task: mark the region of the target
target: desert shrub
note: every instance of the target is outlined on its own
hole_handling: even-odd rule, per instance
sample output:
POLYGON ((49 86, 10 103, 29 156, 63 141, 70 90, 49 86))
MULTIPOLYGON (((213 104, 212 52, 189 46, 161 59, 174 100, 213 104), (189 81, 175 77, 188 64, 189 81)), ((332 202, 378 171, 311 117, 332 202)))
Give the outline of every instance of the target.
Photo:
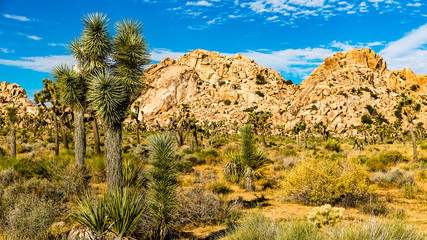
POLYGON ((62 180, 61 181, 63 188, 68 196, 75 195, 75 196, 79 196, 89 190, 89 183, 91 179, 90 171, 88 169, 84 168, 80 168, 76 169, 73 167, 71 169, 64 171, 64 175, 62 180))
POLYGON ((210 225, 219 223, 224 217, 226 205, 217 195, 211 193, 200 187, 195 187, 184 193, 178 195, 178 213, 179 217, 177 219, 178 225, 182 227, 190 225, 196 227, 206 225, 210 225))
POLYGON ((192 162, 188 160, 182 160, 176 163, 178 164, 176 166, 179 172, 184 173, 189 173, 193 171, 194 171, 192 162))
POLYGON ((15 171, 11 169, 6 169, 8 170, 4 170, 0 171, 0 186, 4 188, 18 181, 19 177, 15 171))
POLYGON ((344 208, 334 207, 328 204, 325 204, 325 205, 318 207, 313 208, 309 214, 307 218, 308 221, 314 223, 317 227, 321 227, 325 225, 328 225, 333 226, 342 220, 343 216, 344 208))
POLYGON ((310 205, 336 204, 340 204, 344 206, 355 206, 359 203, 367 199, 373 192, 369 182, 369 176, 363 167, 344 159, 332 160, 328 159, 324 160, 312 159, 300 163, 295 168, 291 169, 285 178, 283 184, 285 194, 298 202, 310 205))
POLYGON ((22 195, 13 201, 15 201, 14 205, 7 213, 5 223, 8 234, 14 238, 35 239, 47 239, 47 230, 53 222, 55 210, 51 202, 33 195, 22 195))
POLYGON ((370 177, 371 181, 381 186, 396 186, 400 187, 406 184, 407 183, 413 183, 415 182, 414 175, 413 173, 409 173, 397 167, 394 168, 387 172, 376 172, 370 177))
POLYGON ((424 150, 427 150, 427 142, 424 141, 420 143, 420 148, 424 150))
POLYGON ((272 178, 267 178, 269 179, 262 179, 257 182, 260 187, 261 185, 262 190, 273 189, 277 188, 278 184, 277 180, 272 178))
POLYGON ((49 178, 53 175, 51 174, 48 164, 46 161, 40 161, 33 159, 25 158, 21 158, 17 160, 17 162, 13 165, 13 169, 21 176, 28 179, 31 178, 35 177, 42 178, 49 178))
POLYGON ((201 165, 206 163, 206 160, 202 158, 200 158, 194 155, 187 155, 184 157, 184 161, 188 161, 191 162, 192 166, 201 165))
POLYGON ((387 151, 371 158, 366 161, 366 164, 370 170, 375 171, 383 171, 387 169, 389 167, 397 163, 402 162, 408 162, 409 160, 408 158, 404 156, 401 152, 397 151, 387 151))
POLYGON ((201 151, 200 152, 196 154, 203 159, 209 164, 213 164, 218 162, 219 161, 220 153, 217 151, 213 149, 209 149, 211 150, 201 151))
POLYGON ((106 180, 106 167, 104 159, 101 155, 95 155, 88 158, 86 160, 86 166, 90 171, 93 175, 94 180, 99 183, 101 182, 105 182, 106 180))
POLYGON ((227 100, 224 100, 224 104, 228 106, 229 104, 230 106, 231 102, 229 99, 225 99, 227 100))
POLYGON ((259 74, 257 74, 256 79, 256 84, 261 85, 266 84, 267 82, 267 81, 263 75, 259 74))
POLYGON ((415 183, 411 182, 408 182, 404 184, 402 188, 404 193, 404 197, 407 199, 415 199, 415 196, 418 191, 418 188, 415 183))
POLYGON ((341 147, 340 143, 336 140, 330 139, 329 138, 325 144, 325 149, 332 151, 338 152, 337 153, 341 151, 341 147))
POLYGON ((254 214, 250 215, 240 224, 228 234, 225 238, 227 240, 269 240, 273 239, 278 240, 286 240, 305 239, 316 240, 325 239, 315 225, 308 222, 290 222, 283 224, 279 223, 264 216, 259 213, 254 214))
POLYGON ((386 215, 390 213, 390 210, 383 201, 381 201, 375 198, 371 198, 370 200, 359 206, 359 210, 363 213, 373 215, 373 216, 386 215))
POLYGON ((217 182, 212 184, 209 186, 209 189, 212 193, 220 195, 227 195, 233 192, 233 190, 229 187, 228 186, 221 182, 217 182))
POLYGON ((331 240, 349 240, 370 239, 393 240, 399 239, 412 240, 421 240, 425 239, 425 235, 416 231, 415 229, 411 227, 406 225, 404 221, 400 220, 390 221, 381 221, 374 219, 367 224, 361 225, 362 224, 352 225, 345 225, 339 228, 335 228, 331 233, 331 240))

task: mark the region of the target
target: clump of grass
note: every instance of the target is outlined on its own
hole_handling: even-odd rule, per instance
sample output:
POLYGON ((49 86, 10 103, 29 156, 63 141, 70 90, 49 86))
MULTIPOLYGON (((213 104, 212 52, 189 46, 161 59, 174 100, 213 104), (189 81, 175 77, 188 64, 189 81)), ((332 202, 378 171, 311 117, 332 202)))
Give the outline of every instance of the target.
POLYGON ((413 183, 415 182, 414 175, 413 173, 409 173, 397 167, 396 167, 386 172, 376 172, 370 177, 371 181, 372 181, 381 186, 396 186, 401 187, 406 184, 409 183, 413 183))
POLYGON ((225 184, 221 182, 215 182, 209 186, 209 190, 214 193, 219 195, 223 195, 224 196, 229 194, 233 192, 233 190, 225 184))
POLYGON ((334 151, 338 153, 341 151, 341 146, 338 140, 332 139, 328 139, 326 143, 325 144, 325 149, 329 150, 330 151, 334 151))

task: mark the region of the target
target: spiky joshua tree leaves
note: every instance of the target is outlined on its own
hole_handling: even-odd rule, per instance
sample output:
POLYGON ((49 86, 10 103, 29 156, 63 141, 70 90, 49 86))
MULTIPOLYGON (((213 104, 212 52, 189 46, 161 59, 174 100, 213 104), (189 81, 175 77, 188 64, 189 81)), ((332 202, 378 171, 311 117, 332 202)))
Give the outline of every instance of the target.
POLYGON ((149 172, 149 207, 154 219, 154 239, 168 239, 170 235, 170 231, 172 227, 172 223, 176 216, 176 205, 177 207, 176 194, 178 173, 177 168, 177 161, 175 151, 175 140, 169 133, 163 133, 148 137, 150 153, 150 163, 152 167, 149 172))

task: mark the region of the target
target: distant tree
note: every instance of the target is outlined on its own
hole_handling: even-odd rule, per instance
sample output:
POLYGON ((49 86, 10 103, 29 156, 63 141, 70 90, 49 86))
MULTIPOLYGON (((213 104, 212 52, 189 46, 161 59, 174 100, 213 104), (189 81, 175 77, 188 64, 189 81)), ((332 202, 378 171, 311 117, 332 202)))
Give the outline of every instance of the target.
POLYGON ((327 129, 328 125, 324 123, 322 122, 324 121, 319 121, 321 122, 316 123, 313 127, 315 131, 321 135, 324 141, 325 139, 325 142, 328 138, 329 136, 329 131, 327 129))
POLYGON ((292 132, 297 135, 297 144, 298 148, 301 148, 302 144, 302 135, 305 130, 306 130, 306 126, 307 126, 305 122, 304 121, 300 121, 293 127, 292 132))
POLYGON ((10 158, 16 158, 16 132, 17 124, 19 123, 20 119, 19 115, 18 114, 18 108, 14 106, 11 106, 6 108, 7 120, 9 124, 10 129, 9 134, 10 158))
POLYGON ((413 150, 413 161, 417 161, 418 159, 418 154, 417 150, 416 137, 414 131, 414 121, 417 117, 417 115, 420 111, 421 109, 421 105, 420 103, 416 103, 412 98, 405 97, 400 100, 400 101, 397 106, 395 111, 395 115, 398 119, 402 120, 401 119, 405 118, 408 124, 408 129, 410 133, 412 142, 413 150))
POLYGON ((195 121, 194 116, 190 111, 190 106, 187 104, 181 104, 179 107, 178 111, 173 113, 170 117, 169 127, 169 130, 175 132, 176 137, 178 145, 178 147, 182 146, 188 134, 191 129, 191 124, 195 121))
POLYGON ((261 135, 262 141, 264 146, 266 146, 266 142, 265 137, 266 131, 270 128, 272 124, 271 121, 272 113, 268 111, 264 111, 260 110, 261 111, 254 111, 249 114, 248 123, 252 124, 256 132, 261 135))
POLYGON ((131 119, 135 121, 136 125, 135 127, 136 129, 137 139, 137 143, 140 144, 140 133, 141 123, 142 125, 143 121, 139 120, 139 115, 140 113, 143 117, 144 112, 142 111, 140 111, 140 102, 138 101, 136 102, 135 102, 133 107, 134 107, 133 111, 131 111, 130 115, 131 119))

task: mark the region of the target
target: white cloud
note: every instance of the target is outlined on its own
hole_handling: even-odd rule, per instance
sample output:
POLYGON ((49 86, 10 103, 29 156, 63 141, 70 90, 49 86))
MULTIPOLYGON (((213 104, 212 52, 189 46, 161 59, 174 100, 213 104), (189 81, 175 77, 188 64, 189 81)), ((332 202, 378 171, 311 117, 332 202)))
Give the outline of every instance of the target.
POLYGON ((30 19, 24 16, 13 15, 7 14, 2 15, 6 18, 12 19, 20 21, 30 21, 30 19))
POLYGON ((331 49, 319 48, 306 48, 302 49, 290 49, 278 51, 263 52, 259 51, 250 51, 242 52, 242 54, 254 60, 257 64, 271 68, 275 70, 280 71, 286 74, 290 74, 304 78, 308 77, 313 70, 323 62, 326 57, 333 55, 333 51, 331 49))
POLYGON ((208 2, 204 0, 200 1, 194 2, 187 2, 186 5, 189 6, 212 6, 212 3, 208 2))
POLYGON ((278 19, 278 16, 271 16, 273 17, 269 17, 268 16, 267 21, 270 21, 278 19))
POLYGON ((57 65, 63 63, 64 63, 70 66, 74 63, 73 58, 71 55, 50 55, 52 56, 36 57, 22 57, 21 60, 16 60, 0 59, 0 64, 3 65, 11 66, 15 66, 40 72, 51 72, 52 68, 57 65))
POLYGON ((61 43, 48 43, 48 45, 53 46, 60 46, 65 47, 68 45, 61 43))
POLYGON ((383 56, 389 65, 390 69, 401 69, 409 66, 413 69, 415 73, 420 74, 427 74, 427 52, 426 48, 427 42, 427 24, 426 24, 412 31, 402 38, 396 41, 389 43, 379 54, 383 56))
POLYGON ((376 46, 380 46, 384 44, 383 42, 375 41, 376 42, 366 43, 353 43, 349 41, 341 42, 334 41, 329 45, 332 47, 343 51, 346 52, 352 49, 359 48, 363 48, 376 46))
POLYGON ((13 53, 15 50, 12 49, 12 50, 5 48, 0 48, 0 52, 7 53, 13 53))
POLYGON ((407 6, 418 7, 422 5, 422 4, 418 2, 419 3, 408 3, 407 6))
POLYGON ((37 41, 42 39, 43 38, 33 35, 26 35, 26 37, 32 39, 33 40, 37 40, 37 41))
POLYGON ((171 58, 176 59, 181 56, 183 56, 187 53, 185 52, 175 52, 168 49, 162 48, 156 48, 151 51, 151 60, 155 62, 160 62, 166 58, 171 58))

